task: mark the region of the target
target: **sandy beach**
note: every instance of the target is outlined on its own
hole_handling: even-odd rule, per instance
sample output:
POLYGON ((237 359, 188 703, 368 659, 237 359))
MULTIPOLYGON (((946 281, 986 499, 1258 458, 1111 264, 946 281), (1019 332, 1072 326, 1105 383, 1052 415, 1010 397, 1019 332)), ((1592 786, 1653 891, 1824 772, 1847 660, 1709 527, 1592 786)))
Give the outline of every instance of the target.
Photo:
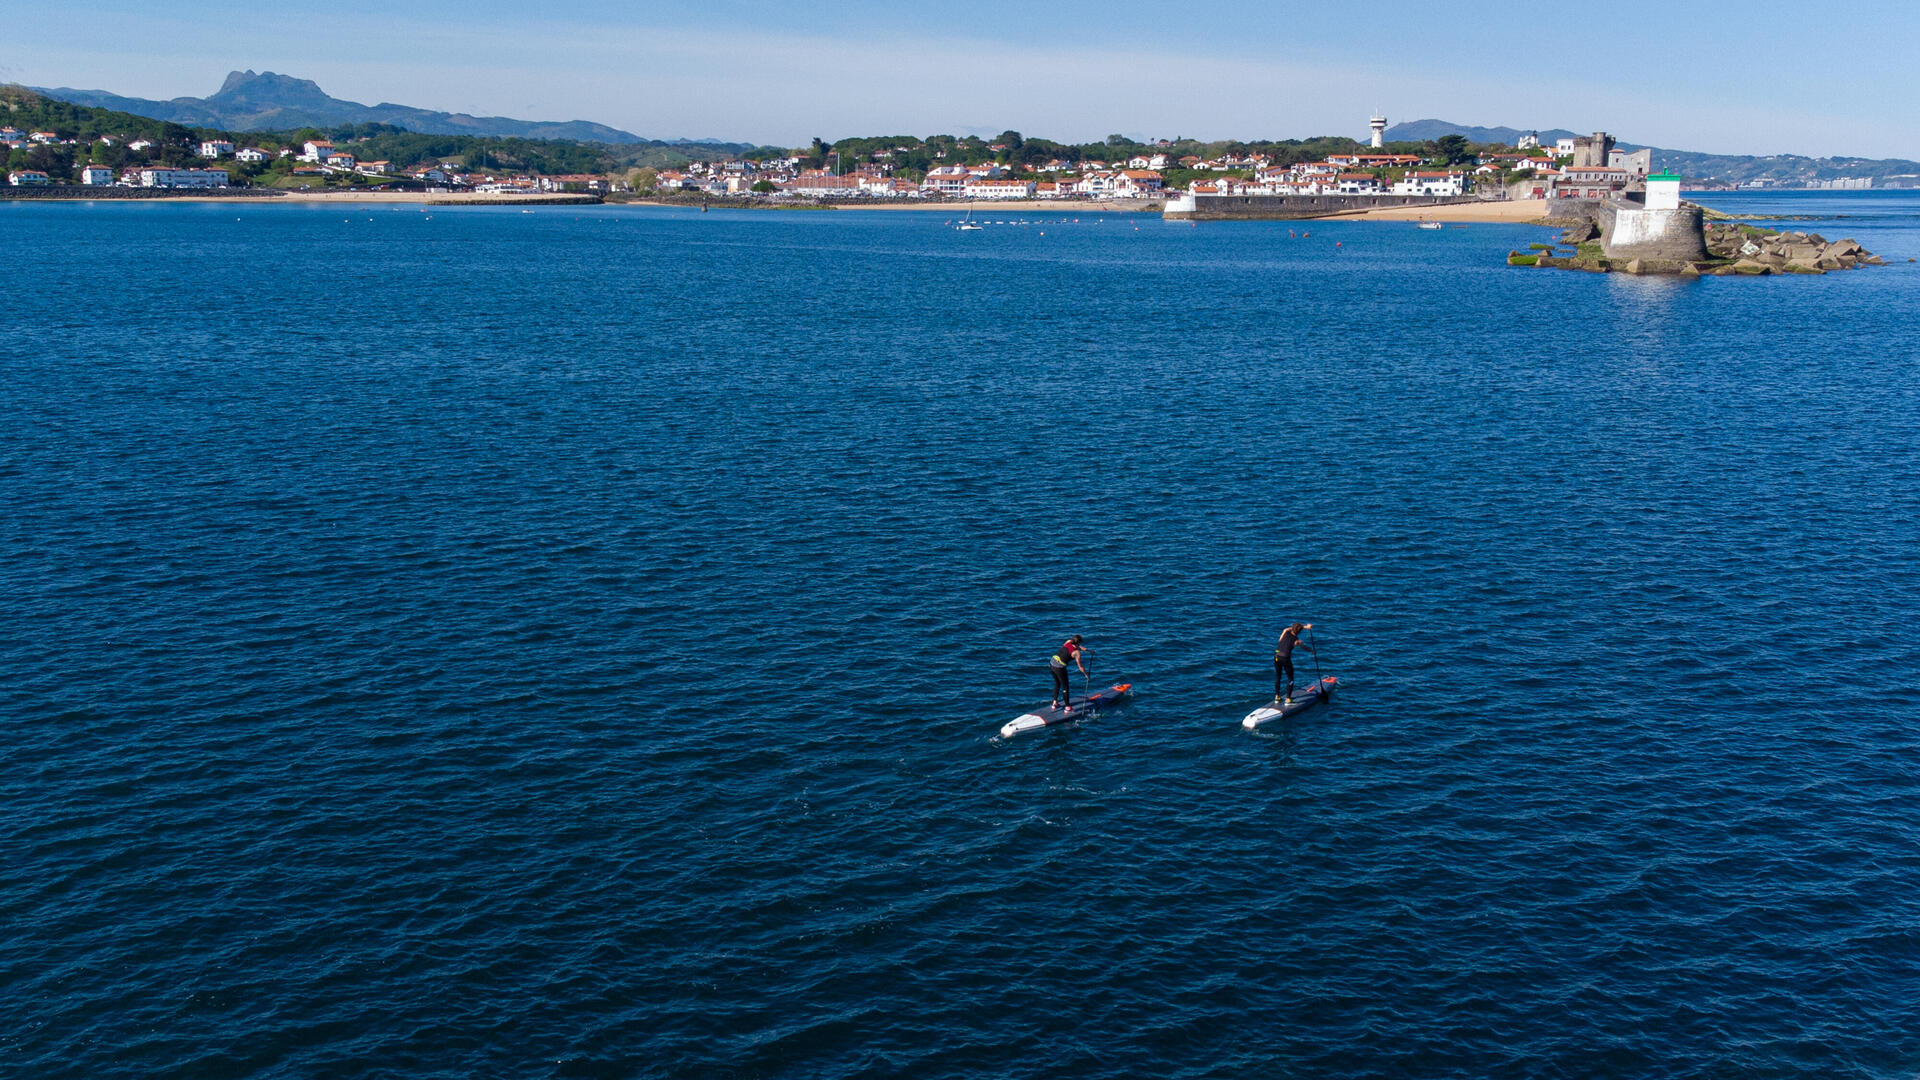
POLYGON ((1525 224, 1542 223, 1552 208, 1542 199, 1449 204, 1427 207, 1413 206, 1380 208, 1345 212, 1327 216, 1332 219, 1343 220, 1415 221, 1421 219, 1454 223, 1492 223, 1525 224))
POLYGON ((596 195, 553 193, 443 192, 372 191, 362 192, 329 192, 289 192, 284 198, 288 201, 307 203, 461 205, 514 205, 592 204, 599 201, 596 195))
POLYGON ((1159 212, 1163 204, 1162 200, 1007 200, 969 202, 904 200, 884 203, 837 204, 832 208, 846 210, 932 211, 960 214, 970 210, 977 216, 991 216, 1004 212, 1125 213, 1159 212))

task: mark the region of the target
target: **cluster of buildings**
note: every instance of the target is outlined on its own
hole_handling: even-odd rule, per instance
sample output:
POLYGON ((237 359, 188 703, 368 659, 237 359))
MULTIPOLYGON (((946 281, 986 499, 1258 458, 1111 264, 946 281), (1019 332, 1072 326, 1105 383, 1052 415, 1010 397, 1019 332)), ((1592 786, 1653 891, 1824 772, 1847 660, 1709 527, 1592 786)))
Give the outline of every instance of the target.
MULTIPOLYGON (((296 175, 355 174, 372 177, 389 176, 393 170, 391 162, 384 160, 361 161, 352 153, 337 149, 331 142, 320 140, 308 140, 304 144, 296 160, 315 166, 303 174, 296 168, 296 175)), ((280 151, 281 157, 294 156, 290 148, 280 151)), ((202 153, 206 156, 204 146, 202 153)))
POLYGON ((919 182, 894 177, 892 166, 885 162, 862 162, 846 172, 803 168, 801 159, 789 158, 763 162, 739 160, 689 164, 684 170, 668 170, 658 173, 656 189, 671 192, 697 192, 724 196, 771 190, 809 198, 1057 199, 1146 197, 1164 190, 1163 176, 1143 158, 1132 159, 1121 166, 1092 161, 1073 166, 1061 161, 1017 174, 1011 167, 994 163, 937 166, 919 182), (1070 170, 1075 174, 1067 177, 1056 175, 1070 170))
POLYGON ((1197 162, 1193 167, 1204 171, 1238 169, 1252 172, 1251 178, 1224 177, 1193 182, 1188 190, 1194 194, 1239 195, 1402 195, 1441 197, 1463 195, 1471 185, 1466 172, 1443 169, 1420 170, 1423 159, 1417 155, 1351 153, 1331 155, 1320 161, 1276 166, 1262 155, 1197 162), (1382 179, 1381 171, 1405 170, 1398 179, 1382 179))
MULTIPOLYGON (((87 165, 78 170, 79 182, 85 186, 109 186, 155 188, 225 188, 230 183, 226 169, 184 169, 149 166, 129 169, 118 175, 107 166, 87 165)), ((52 182, 46 172, 35 170, 18 170, 8 172, 8 184, 17 187, 47 186, 52 182)))
MULTIPOLYGON (((79 181, 84 186, 110 186, 160 188, 216 188, 228 186, 229 176, 225 168, 191 169, 144 166, 129 168, 118 174, 111 167, 87 163, 76 170, 79 181)), ((34 146, 80 146, 80 139, 60 139, 56 133, 44 131, 23 132, 13 127, 0 127, 0 143, 12 149, 22 149, 34 146)), ((8 171, 8 184, 15 187, 47 186, 53 182, 46 172, 29 169, 8 171)), ((155 145, 151 140, 136 139, 125 144, 128 151, 143 152, 155 145)), ((215 145, 225 146, 228 153, 234 153, 231 143, 202 143, 202 156, 215 156, 205 153, 207 147, 215 145)), ((109 135, 96 140, 108 146, 117 146, 120 141, 109 135)))
POLYGON ((0 127, 0 143, 11 149, 23 149, 36 145, 50 145, 71 144, 73 140, 61 140, 56 133, 47 131, 26 132, 10 126, 0 127))
POLYGON ((1640 187, 1651 170, 1651 150, 1627 152, 1615 148, 1615 140, 1602 131, 1591 136, 1559 139, 1551 149, 1543 146, 1537 135, 1523 136, 1514 151, 1480 154, 1472 168, 1420 168, 1427 162, 1417 155, 1358 153, 1329 155, 1325 160, 1275 167, 1259 154, 1180 164, 1199 170, 1240 170, 1253 173, 1251 178, 1200 179, 1188 187, 1196 195, 1374 195, 1458 197, 1478 187, 1506 187, 1506 197, 1521 199, 1609 199, 1640 187))
MULTIPOLYGON (((313 140, 303 144, 297 159, 309 167, 294 167, 293 175, 356 174, 369 177, 403 176, 433 187, 460 187, 485 192, 529 193, 578 192, 604 193, 624 189, 625 185, 597 175, 577 174, 537 176, 529 174, 503 175, 467 169, 458 162, 429 163, 399 169, 386 160, 363 161, 325 141, 313 140)), ((292 155, 292 150, 284 150, 282 156, 292 155)))
POLYGON ((1514 153, 1495 153, 1482 155, 1475 175, 1498 177, 1516 173, 1531 173, 1509 186, 1509 197, 1524 199, 1610 199, 1642 186, 1651 171, 1651 149, 1644 149, 1630 153, 1615 148, 1615 139, 1603 131, 1589 136, 1558 139, 1550 154, 1535 135, 1521 137, 1514 153))

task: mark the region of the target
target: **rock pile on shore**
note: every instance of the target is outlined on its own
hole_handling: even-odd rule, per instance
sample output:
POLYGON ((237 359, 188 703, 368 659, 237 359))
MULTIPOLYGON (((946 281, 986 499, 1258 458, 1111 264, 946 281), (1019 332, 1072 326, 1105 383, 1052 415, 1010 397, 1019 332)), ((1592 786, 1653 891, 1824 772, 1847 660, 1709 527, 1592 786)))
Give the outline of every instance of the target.
POLYGON ((1799 273, 1824 273, 1831 270, 1852 269, 1862 265, 1881 265, 1883 260, 1849 238, 1830 242, 1818 234, 1794 232, 1776 232, 1752 226, 1714 223, 1706 227, 1708 251, 1717 258, 1728 260, 1733 272, 1753 274, 1778 272, 1799 273))
POLYGON ((1605 257, 1597 240, 1601 230, 1591 221, 1575 221, 1559 239, 1559 244, 1575 248, 1564 255, 1552 244, 1535 244, 1530 252, 1510 252, 1508 265, 1549 267, 1598 272, 1732 276, 1756 276, 1779 273, 1816 275, 1838 270, 1883 264, 1883 260, 1850 238, 1831 242, 1817 234, 1773 231, 1746 224, 1711 223, 1705 227, 1705 241, 1711 262, 1670 262, 1636 259, 1623 262, 1605 257))

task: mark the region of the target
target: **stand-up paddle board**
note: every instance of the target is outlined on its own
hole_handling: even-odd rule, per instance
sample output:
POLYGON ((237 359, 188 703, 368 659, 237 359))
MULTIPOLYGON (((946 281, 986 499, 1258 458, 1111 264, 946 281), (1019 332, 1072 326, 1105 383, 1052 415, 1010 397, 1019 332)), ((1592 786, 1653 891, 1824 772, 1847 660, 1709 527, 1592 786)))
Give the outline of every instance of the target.
POLYGON ((1131 692, 1131 684, 1117 684, 1077 700, 1070 700, 1069 705, 1037 708, 1005 724, 1000 730, 1001 737, 1010 737, 1026 732, 1070 723, 1100 710, 1117 704, 1131 692))
POLYGON ((1337 681, 1335 676, 1326 676, 1294 694, 1290 704, 1275 703, 1262 706, 1246 716, 1242 722, 1244 728, 1252 730, 1268 722, 1296 715, 1330 699, 1337 681))

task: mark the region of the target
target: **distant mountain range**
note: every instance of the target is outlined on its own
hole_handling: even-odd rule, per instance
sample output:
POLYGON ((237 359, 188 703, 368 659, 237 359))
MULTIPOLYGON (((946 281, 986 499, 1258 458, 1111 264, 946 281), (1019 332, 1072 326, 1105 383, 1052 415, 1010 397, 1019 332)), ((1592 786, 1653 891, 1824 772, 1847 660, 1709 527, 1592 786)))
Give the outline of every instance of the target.
POLYGON ((110 109, 182 124, 232 131, 261 131, 371 123, 390 124, 416 133, 551 139, 627 144, 649 141, 629 132, 588 121, 544 122, 433 111, 389 103, 370 106, 329 96, 314 81, 276 73, 232 71, 218 92, 207 98, 180 97, 167 101, 125 97, 103 91, 66 88, 31 88, 46 96, 76 104, 110 109))
POLYGON ((1458 134, 1475 143, 1497 143, 1511 146, 1521 137, 1528 134, 1537 134, 1542 141, 1550 145, 1558 139, 1574 137, 1579 133, 1561 129, 1540 130, 1464 125, 1436 119, 1424 119, 1395 124, 1387 129, 1384 136, 1387 141, 1402 141, 1421 142, 1437 139, 1445 135, 1458 134))
MULTIPOLYGON (((1759 182, 1774 186, 1800 186, 1822 181, 1871 178, 1876 187, 1920 187, 1920 162, 1905 159, 1815 158, 1796 155, 1751 156, 1717 155, 1652 147, 1654 169, 1674 172, 1693 180, 1740 185, 1759 182)), ((1465 125, 1434 119, 1423 119, 1390 126, 1385 133, 1385 140, 1421 142, 1456 133, 1473 142, 1511 145, 1522 135, 1535 134, 1550 147, 1555 140, 1582 134, 1562 129, 1522 129, 1465 125)), ((1644 145, 1621 141, 1618 148, 1631 151, 1642 149, 1644 145)))

